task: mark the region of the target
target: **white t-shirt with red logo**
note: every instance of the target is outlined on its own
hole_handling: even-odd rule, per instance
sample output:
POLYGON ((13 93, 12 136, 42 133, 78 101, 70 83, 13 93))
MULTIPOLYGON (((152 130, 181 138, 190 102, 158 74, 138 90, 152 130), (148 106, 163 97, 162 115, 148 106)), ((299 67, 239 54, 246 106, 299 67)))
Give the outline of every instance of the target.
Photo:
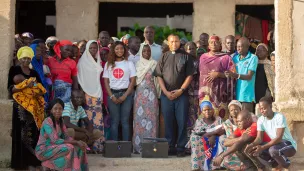
POLYGON ((113 69, 111 65, 110 64, 108 68, 107 65, 108 63, 105 64, 103 75, 103 78, 109 78, 109 84, 110 88, 116 90, 127 89, 130 83, 130 78, 136 76, 136 69, 133 63, 134 62, 123 60, 123 61, 115 62, 115 66, 113 69))

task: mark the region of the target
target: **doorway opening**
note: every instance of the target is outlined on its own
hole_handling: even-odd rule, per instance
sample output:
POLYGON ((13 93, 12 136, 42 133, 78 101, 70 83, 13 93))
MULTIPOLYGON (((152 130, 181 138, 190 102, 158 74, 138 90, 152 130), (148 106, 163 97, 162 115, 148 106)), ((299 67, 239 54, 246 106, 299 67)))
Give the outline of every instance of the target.
POLYGON ((99 32, 104 30, 109 32, 111 36, 117 37, 119 31, 126 31, 131 28, 137 23, 141 26, 145 26, 149 25, 156 26, 169 26, 170 28, 174 28, 178 30, 192 33, 192 23, 193 3, 178 3, 170 4, 164 3, 160 4, 152 3, 99 3, 99 32))
POLYGON ((34 36, 36 38, 46 39, 47 37, 56 35, 56 10, 55 1, 31 1, 17 0, 16 3, 16 12, 15 29, 15 33, 17 33, 21 34, 24 32, 31 32, 34 36))

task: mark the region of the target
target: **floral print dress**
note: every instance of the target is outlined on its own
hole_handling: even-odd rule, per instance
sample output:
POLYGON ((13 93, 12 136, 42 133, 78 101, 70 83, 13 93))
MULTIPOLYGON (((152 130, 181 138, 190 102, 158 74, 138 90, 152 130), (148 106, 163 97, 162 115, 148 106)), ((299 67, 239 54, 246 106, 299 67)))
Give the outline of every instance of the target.
POLYGON ((50 169, 61 171, 88 171, 88 165, 87 156, 85 152, 84 152, 78 147, 71 144, 64 143, 65 140, 73 140, 67 134, 67 130, 65 124, 61 129, 59 124, 56 124, 56 130, 54 126, 52 119, 49 117, 44 120, 41 128, 39 140, 35 149, 36 157, 42 162, 42 166, 46 167, 50 169))
POLYGON ((141 151, 141 144, 143 140, 143 138, 147 138, 149 137, 156 138, 157 136, 158 129, 159 111, 159 107, 156 88, 155 87, 153 74, 152 70, 151 70, 146 73, 144 80, 137 86, 135 97, 134 106, 134 116, 133 127, 134 131, 133 136, 133 144, 134 152, 140 153, 141 151))
POLYGON ((189 109, 187 126, 187 130, 188 138, 191 134, 191 130, 193 129, 195 122, 198 117, 199 113, 199 100, 198 96, 199 86, 199 73, 198 68, 199 62, 196 58, 194 61, 195 72, 193 76, 193 79, 190 85, 189 86, 188 91, 189 105, 189 109))
POLYGON ((103 144, 105 140, 104 135, 104 125, 102 109, 102 100, 101 98, 97 98, 90 96, 87 94, 85 94, 86 103, 85 108, 86 113, 88 117, 88 118, 92 124, 94 129, 98 129, 101 133, 102 136, 93 143, 93 148, 92 146, 94 152, 101 153, 103 150, 103 144))

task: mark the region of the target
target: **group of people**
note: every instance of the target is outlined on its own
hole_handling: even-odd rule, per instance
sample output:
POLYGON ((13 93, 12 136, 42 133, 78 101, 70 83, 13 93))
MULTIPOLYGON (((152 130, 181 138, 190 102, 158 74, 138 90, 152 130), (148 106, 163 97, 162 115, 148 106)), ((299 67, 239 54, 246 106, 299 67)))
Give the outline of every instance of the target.
POLYGON ((58 170, 88 170, 87 153, 100 154, 104 151, 104 140, 125 141, 132 141, 134 153, 141 154, 143 138, 159 138, 160 117, 164 119, 165 136, 169 146, 169 155, 186 156, 186 148, 191 148, 191 170, 209 170, 224 167, 231 170, 242 170, 254 167, 260 169, 264 167, 256 158, 258 156, 272 162, 274 168, 279 167, 287 168, 291 162, 286 158, 296 154, 296 145, 288 129, 284 115, 271 111, 271 103, 274 98, 274 52, 270 59, 267 44, 260 44, 256 49, 255 55, 249 51, 249 40, 243 36, 237 42, 232 34, 224 38, 224 42, 217 36, 204 33, 200 36, 198 42, 187 41, 172 34, 160 46, 154 42, 154 28, 148 25, 144 30, 144 43, 136 36, 124 36, 121 41, 104 31, 100 32, 97 40, 83 40, 73 43, 68 40, 60 40, 53 36, 44 41, 36 38, 29 32, 16 36, 16 52, 8 78, 8 90, 14 100, 12 138, 13 142, 11 168, 24 170, 27 166, 31 170, 43 168, 58 170), (241 158, 238 152, 240 146, 247 149, 241 158), (132 124, 128 121, 133 116, 132 124), (120 135, 119 124, 122 130, 120 135), (256 115, 250 114, 255 111, 256 115))

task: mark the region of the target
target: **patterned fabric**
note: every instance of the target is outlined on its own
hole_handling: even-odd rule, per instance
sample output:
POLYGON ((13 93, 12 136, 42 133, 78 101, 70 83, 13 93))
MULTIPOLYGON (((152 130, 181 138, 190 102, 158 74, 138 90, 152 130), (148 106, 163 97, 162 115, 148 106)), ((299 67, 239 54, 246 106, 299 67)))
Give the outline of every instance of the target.
MULTIPOLYGON (((190 138, 191 152, 191 169, 194 170, 200 169, 204 169, 205 160, 209 158, 205 156, 208 156, 208 153, 205 153, 204 146, 204 144, 202 140, 202 137, 194 134, 192 134, 190 138)), ((196 120, 195 126, 193 130, 193 132, 198 133, 214 129, 218 126, 222 124, 222 120, 220 117, 216 117, 216 119, 212 124, 208 125, 208 124, 204 122, 203 118, 200 118, 196 120)), ((217 154, 212 157, 214 158, 220 153, 223 151, 223 145, 222 147, 224 137, 221 136, 217 142, 218 142, 217 147, 217 154)), ((213 168, 211 169, 216 169, 217 167, 208 165, 210 166, 207 166, 213 168)))
POLYGON ((13 94, 13 96, 14 100, 29 112, 32 114, 38 129, 40 129, 43 121, 44 119, 44 106, 45 102, 43 96, 35 97, 36 94, 40 94, 41 93, 45 94, 46 92, 45 88, 43 87, 41 83, 35 83, 38 85, 31 87, 33 88, 27 88, 25 87, 33 81, 36 81, 36 78, 32 77, 29 77, 31 78, 25 80, 17 85, 16 84, 14 88, 22 90, 13 94))
POLYGON ((141 144, 143 140, 143 138, 147 138, 150 137, 155 138, 158 136, 159 114, 159 106, 158 101, 157 94, 154 82, 154 78, 152 74, 152 70, 149 70, 146 74, 143 81, 137 86, 134 104, 134 112, 133 131, 134 129, 133 138, 133 147, 135 152, 141 152, 141 144))
POLYGON ((270 89, 271 95, 274 99, 275 97, 275 93, 274 95, 275 89, 275 85, 274 87, 275 83, 274 84, 275 80, 275 73, 272 67, 271 63, 272 62, 267 59, 268 60, 259 60, 259 64, 264 64, 264 68, 267 80, 269 91, 270 89))
POLYGON ((199 62, 198 60, 194 60, 194 64, 195 70, 192 81, 188 88, 189 107, 188 119, 187 128, 188 132, 188 136, 192 135, 191 134, 191 130, 192 130, 199 113, 199 101, 198 97, 199 83, 199 73, 198 68, 199 62))
POLYGON ((100 130, 102 136, 97 140, 93 143, 93 151, 98 152, 102 152, 104 147, 103 144, 105 140, 104 135, 104 125, 102 109, 102 102, 100 98, 96 98, 85 94, 86 101, 86 105, 85 110, 87 114, 88 118, 91 122, 93 124, 93 128, 96 129, 100 130))
POLYGON ((71 97, 72 85, 73 84, 67 83, 65 82, 60 80, 56 80, 53 85, 54 94, 54 98, 58 98, 60 99, 65 103, 69 102, 71 97))
POLYGON ((65 140, 73 140, 67 134, 67 130, 64 123, 62 129, 58 123, 55 129, 52 120, 49 116, 43 123, 40 131, 40 135, 38 143, 35 150, 36 152, 36 157, 42 162, 42 166, 46 167, 50 169, 58 170, 71 171, 88 171, 88 165, 87 156, 85 152, 84 152, 78 147, 71 144, 64 143, 65 140))
POLYGON ((38 44, 33 44, 29 46, 31 47, 33 51, 35 56, 32 59, 31 64, 33 68, 39 75, 43 86, 47 91, 44 96, 45 103, 46 102, 48 102, 49 98, 49 94, 48 89, 49 85, 44 74, 43 67, 44 66, 43 62, 43 58, 42 55, 38 61, 36 54, 36 51, 38 44))
POLYGON ((199 87, 199 98, 200 102, 207 94, 210 98, 210 100, 215 110, 215 115, 220 117, 224 119, 227 119, 229 115, 228 108, 228 103, 235 97, 234 92, 234 79, 228 78, 216 78, 210 83, 207 81, 208 73, 212 71, 218 72, 222 73, 229 70, 235 73, 235 67, 230 56, 226 55, 212 56, 207 55, 209 54, 204 54, 200 57, 199 72, 200 70, 199 87))
MULTIPOLYGON (((223 162, 222 165, 224 167, 231 170, 241 170, 241 166, 242 164, 240 160, 235 153, 234 153, 225 157, 223 162)), ((226 137, 228 137, 233 134, 233 133, 237 127, 238 126, 233 125, 229 118, 226 121, 222 123, 223 127, 224 128, 226 133, 226 137)))

